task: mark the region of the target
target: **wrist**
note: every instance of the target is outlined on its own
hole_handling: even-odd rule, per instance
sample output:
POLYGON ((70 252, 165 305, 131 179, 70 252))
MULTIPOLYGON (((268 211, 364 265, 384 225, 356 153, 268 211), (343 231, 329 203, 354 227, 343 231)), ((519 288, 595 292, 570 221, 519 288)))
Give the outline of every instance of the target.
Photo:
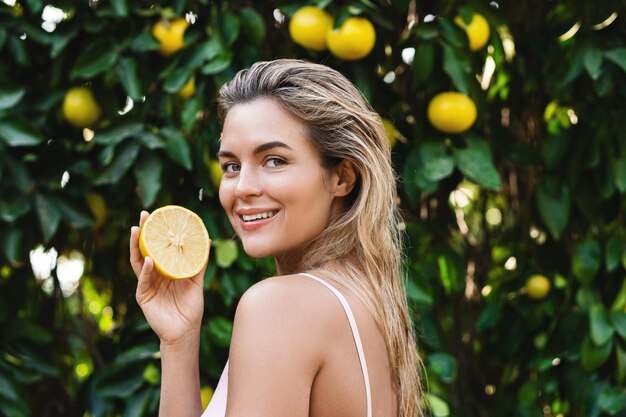
POLYGON ((200 329, 195 330, 187 332, 182 336, 178 338, 174 339, 160 339, 160 348, 161 352, 165 351, 172 352, 178 352, 183 351, 187 352, 195 350, 199 350, 200 338, 200 329))

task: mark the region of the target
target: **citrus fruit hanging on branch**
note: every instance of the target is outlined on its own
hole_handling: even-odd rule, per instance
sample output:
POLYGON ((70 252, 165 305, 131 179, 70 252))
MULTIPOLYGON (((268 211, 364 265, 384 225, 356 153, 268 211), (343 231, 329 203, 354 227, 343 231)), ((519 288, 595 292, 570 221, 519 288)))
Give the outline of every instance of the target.
POLYGON ((326 48, 326 34, 328 30, 332 28, 333 19, 327 12, 320 8, 313 6, 304 6, 296 11, 289 24, 289 33, 294 42, 306 48, 317 51, 324 51, 326 48))
POLYGON ((535 300, 539 300, 545 298, 549 292, 551 285, 549 280, 545 275, 536 274, 529 277, 525 285, 526 292, 529 297, 535 300))
POLYGON ((477 114, 477 109, 472 99, 464 94, 457 92, 444 92, 436 95, 429 103, 427 110, 428 119, 435 128, 445 133, 452 134, 457 134, 465 132, 473 125, 476 120, 477 114))
POLYGON ((210 250, 210 239, 206 228, 200 217, 192 211, 180 206, 168 205, 155 210, 149 216, 142 225, 139 238, 139 247, 143 257, 150 256, 153 260, 156 271, 166 277, 173 279, 189 278, 198 274, 206 264, 210 250))
POLYGON ((75 127, 84 128, 93 126, 98 120, 101 114, 101 110, 91 90, 86 87, 74 87, 69 90, 64 97, 62 105, 62 110, 64 118, 75 127))
POLYGON ((362 59, 368 55, 374 47, 376 39, 376 32, 373 24, 367 18, 361 17, 349 17, 339 28, 333 29, 332 27, 327 31, 326 40, 327 45, 332 54, 343 60, 350 61, 362 59))
POLYGON ((455 22, 462 28, 464 29, 468 37, 469 42, 469 46, 472 51, 477 51, 484 47, 489 39, 490 33, 489 25, 486 19, 481 15, 477 13, 473 13, 470 23, 466 23, 461 16, 455 17, 455 22))
POLYGON ((187 21, 183 18, 178 18, 170 21, 166 20, 160 20, 152 26, 152 35, 159 41, 160 45, 159 50, 160 54, 167 57, 173 54, 184 47, 184 35, 186 30, 189 25, 187 21))
POLYGON ((179 97, 180 97, 184 100, 188 99, 194 95, 196 90, 195 80, 195 76, 191 76, 189 79, 178 92, 179 97))

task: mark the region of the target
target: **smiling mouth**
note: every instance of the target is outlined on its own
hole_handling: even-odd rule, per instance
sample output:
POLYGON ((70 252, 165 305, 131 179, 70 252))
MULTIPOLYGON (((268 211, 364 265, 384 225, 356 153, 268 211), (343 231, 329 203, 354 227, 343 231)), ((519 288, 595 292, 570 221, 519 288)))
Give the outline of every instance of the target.
POLYGON ((258 220, 267 219, 272 217, 276 215, 278 211, 269 211, 265 212, 248 215, 244 215, 246 214, 240 216, 243 220, 245 222, 252 222, 258 220))

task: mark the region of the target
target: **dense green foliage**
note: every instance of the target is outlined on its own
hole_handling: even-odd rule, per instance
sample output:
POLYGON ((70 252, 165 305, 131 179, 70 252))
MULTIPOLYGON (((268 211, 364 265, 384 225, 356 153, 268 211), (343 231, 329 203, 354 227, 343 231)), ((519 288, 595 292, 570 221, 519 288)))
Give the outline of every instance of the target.
POLYGON ((407 289, 428 374, 430 402, 435 416, 573 416, 626 415, 626 231, 624 207, 626 181, 626 9, 624 1, 598 2, 592 0, 496 2, 327 0, 318 1, 339 23, 352 13, 366 16, 375 24, 377 35, 374 51, 361 61, 343 62, 327 52, 311 52, 291 42, 288 19, 304 2, 96 0, 80 1, 3 0, 0 11, 0 416, 155 416, 159 393, 158 343, 134 302, 134 277, 128 263, 128 236, 141 211, 176 202, 201 214, 214 241, 205 283, 206 306, 201 353, 201 383, 214 386, 225 363, 236 301, 252 283, 272 273, 272 260, 251 260, 241 251, 221 210, 208 170, 221 132, 213 104, 217 89, 238 70, 260 59, 299 57, 336 67, 357 84, 381 116, 394 121, 400 139, 393 150, 407 235, 407 289), (425 113, 429 100, 443 90, 467 93, 478 106, 478 119, 464 134, 446 135, 432 128, 425 113), (76 129, 63 118, 62 101, 70 87, 88 85, 103 113, 91 130, 76 129), (185 34, 185 47, 169 57, 161 56, 150 28, 160 19, 186 15, 192 22, 185 34), (488 46, 472 53, 465 32, 453 22, 457 14, 468 20, 473 10, 487 17, 491 30, 488 46), (535 300, 527 295, 526 280, 539 273, 551 281, 548 295, 535 300), (186 100, 177 93, 193 74, 196 93, 186 100))

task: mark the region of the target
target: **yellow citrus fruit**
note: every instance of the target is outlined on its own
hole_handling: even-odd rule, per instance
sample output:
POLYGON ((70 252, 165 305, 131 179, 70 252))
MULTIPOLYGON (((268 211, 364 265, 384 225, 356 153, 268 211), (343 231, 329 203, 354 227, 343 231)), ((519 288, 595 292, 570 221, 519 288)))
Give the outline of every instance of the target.
POLYGON ((209 162, 209 175, 211 182, 215 189, 219 189, 223 173, 221 166, 218 160, 212 159, 209 162))
POLYGON ((488 42, 490 34, 490 29, 487 20, 481 15, 477 13, 474 13, 469 24, 466 24, 464 20, 459 16, 455 18, 455 22, 466 31, 469 42, 469 46, 472 51, 477 51, 484 47, 487 42, 488 42))
POLYGON ((104 199, 101 194, 95 193, 88 193, 86 196, 86 200, 90 210, 94 218, 94 222, 91 227, 94 229, 98 229, 103 225, 106 220, 108 213, 107 207, 104 199))
POLYGON ((333 20, 331 16, 324 10, 314 6, 304 6, 296 11, 292 17, 289 26, 289 33, 294 42, 306 48, 318 51, 322 51, 326 49, 326 33, 332 26, 333 20))
POLYGON ((326 42, 329 49, 335 56, 343 60, 357 60, 365 57, 371 52, 375 44, 376 34, 374 26, 368 19, 361 17, 349 17, 338 29, 329 28, 326 35, 326 42))
POLYGON ((477 115, 477 109, 472 99, 462 93, 454 92, 445 92, 436 95, 429 103, 427 110, 427 115, 430 122, 437 129, 445 133, 454 134, 461 133, 469 129, 475 122, 477 115))
POLYGON ((189 80, 187 82, 178 92, 179 96, 183 99, 186 100, 188 99, 195 94, 196 89, 195 86, 195 76, 191 76, 189 80))
POLYGON ((398 132, 395 126, 391 120, 384 118, 382 118, 382 120, 383 126, 387 135, 388 141, 389 139, 390 148, 394 147, 397 141, 398 132))
POLYGON ((83 128, 92 126, 100 118, 101 112, 100 108, 91 90, 85 87, 72 87, 66 94, 63 99, 62 108, 63 114, 66 120, 71 124, 77 127, 83 128))
POLYGON ((197 214, 185 208, 174 205, 168 205, 153 211, 145 221, 141 228, 139 239, 139 247, 143 257, 150 256, 153 260, 156 271, 167 278, 178 279, 188 278, 196 275, 202 270, 208 259, 210 248, 210 239, 204 223, 197 214))
POLYGON ((169 56, 181 49, 184 45, 184 34, 188 26, 188 22, 183 18, 178 18, 171 21, 161 20, 154 24, 152 28, 152 34, 160 43, 160 47, 159 52, 164 56, 169 56))
POLYGON ((528 278, 525 285, 526 290, 529 297, 536 300, 542 299, 546 297, 550 290, 551 285, 549 280, 545 275, 536 274, 528 278))
POLYGON ((206 409, 212 398, 214 391, 212 387, 208 386, 203 386, 205 387, 202 387, 200 392, 201 396, 202 410, 206 409))

